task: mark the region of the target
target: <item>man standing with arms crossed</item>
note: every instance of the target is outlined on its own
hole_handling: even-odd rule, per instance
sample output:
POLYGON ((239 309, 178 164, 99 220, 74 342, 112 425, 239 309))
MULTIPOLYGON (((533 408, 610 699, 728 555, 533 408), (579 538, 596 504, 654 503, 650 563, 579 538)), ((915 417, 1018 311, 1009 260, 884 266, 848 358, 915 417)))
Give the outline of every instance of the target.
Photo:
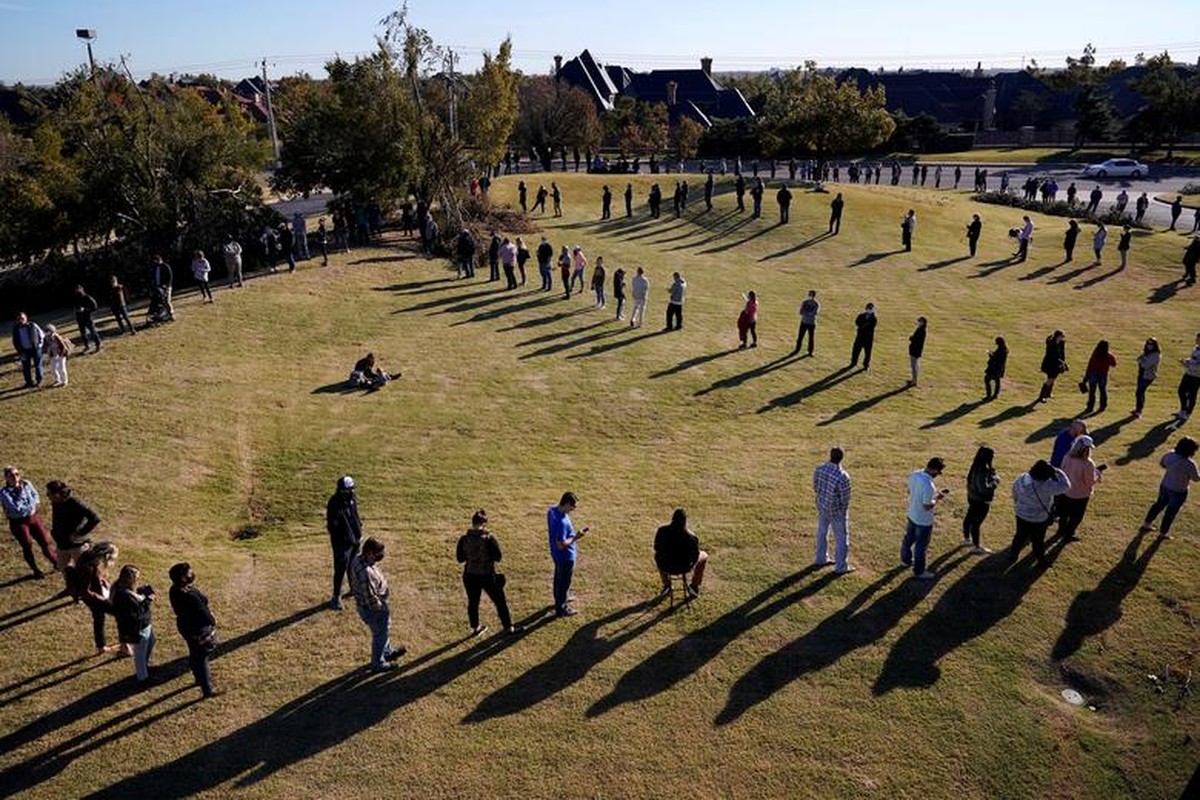
POLYGON ((577 543, 589 530, 588 526, 576 532, 569 515, 577 507, 577 497, 571 492, 566 492, 562 496, 558 505, 548 508, 547 519, 550 551, 554 565, 553 592, 556 617, 567 617, 575 615, 577 611, 569 605, 570 591, 577 554, 577 543))
POLYGON ((938 490, 933 480, 944 472, 944 460, 938 457, 930 458, 925 469, 913 472, 908 478, 908 504, 906 529, 901 548, 901 565, 912 568, 914 577, 921 580, 930 580, 936 577, 935 573, 926 569, 926 555, 933 529, 935 508, 938 502, 949 493, 948 489, 938 490))
POLYGON ((834 563, 836 574, 842 575, 855 570, 848 562, 849 536, 848 527, 849 523, 848 512, 851 495, 851 485, 850 476, 841 466, 844 454, 840 446, 831 448, 829 461, 817 467, 812 478, 818 515, 814 564, 819 567, 834 563), (827 533, 832 526, 835 544, 835 561, 829 562, 827 552, 827 533))

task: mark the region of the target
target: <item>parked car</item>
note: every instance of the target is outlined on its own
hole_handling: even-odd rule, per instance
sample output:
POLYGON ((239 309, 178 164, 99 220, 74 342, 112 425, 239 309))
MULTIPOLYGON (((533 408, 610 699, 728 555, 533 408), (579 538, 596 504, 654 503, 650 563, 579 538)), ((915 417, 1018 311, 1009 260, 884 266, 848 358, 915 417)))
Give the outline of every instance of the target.
POLYGON ((1084 176, 1101 178, 1110 177, 1127 177, 1138 178, 1149 175, 1150 167, 1133 159, 1109 159, 1101 163, 1089 165, 1082 171, 1084 176))

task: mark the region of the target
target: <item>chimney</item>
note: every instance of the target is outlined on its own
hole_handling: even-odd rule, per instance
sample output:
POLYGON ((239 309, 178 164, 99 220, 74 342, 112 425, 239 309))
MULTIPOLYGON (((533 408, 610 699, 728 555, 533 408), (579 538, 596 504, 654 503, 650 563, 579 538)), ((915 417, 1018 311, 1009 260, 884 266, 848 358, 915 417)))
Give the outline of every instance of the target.
POLYGON ((974 78, 981 78, 983 75, 981 61, 978 61, 974 73, 974 78))
POLYGON ((700 59, 701 68, 705 75, 711 77, 712 73, 712 57, 704 57, 700 59))
POLYGON ((674 80, 666 82, 667 104, 668 107, 672 107, 676 105, 676 100, 678 84, 674 80))
POLYGON ((555 71, 556 78, 561 71, 563 58, 561 55, 554 55, 555 71))

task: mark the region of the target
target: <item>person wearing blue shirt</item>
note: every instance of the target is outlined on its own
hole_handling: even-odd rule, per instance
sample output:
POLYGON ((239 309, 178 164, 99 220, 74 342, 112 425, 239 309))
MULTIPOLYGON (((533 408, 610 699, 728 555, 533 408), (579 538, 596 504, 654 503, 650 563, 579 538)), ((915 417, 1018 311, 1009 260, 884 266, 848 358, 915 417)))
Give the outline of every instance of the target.
POLYGON ((1049 462, 1052 467, 1061 468, 1064 459, 1077 437, 1087 434, 1087 425, 1083 420, 1075 419, 1057 435, 1053 443, 1052 454, 1049 462))
POLYGON ((931 537, 934 521, 934 510, 939 500, 948 493, 948 489, 937 490, 934 479, 944 471, 944 459, 935 457, 930 459, 924 469, 913 472, 908 479, 908 493, 909 497, 906 530, 901 549, 901 562, 903 566, 913 568, 914 576, 924 581, 936 577, 935 573, 926 570, 926 553, 931 537))
POLYGON ((547 514, 549 546, 555 569, 553 583, 553 590, 555 610, 558 617, 572 616, 578 612, 569 605, 568 599, 577 553, 577 543, 590 529, 586 527, 577 532, 569 515, 577 506, 577 499, 573 492, 565 492, 557 505, 549 508, 547 514))

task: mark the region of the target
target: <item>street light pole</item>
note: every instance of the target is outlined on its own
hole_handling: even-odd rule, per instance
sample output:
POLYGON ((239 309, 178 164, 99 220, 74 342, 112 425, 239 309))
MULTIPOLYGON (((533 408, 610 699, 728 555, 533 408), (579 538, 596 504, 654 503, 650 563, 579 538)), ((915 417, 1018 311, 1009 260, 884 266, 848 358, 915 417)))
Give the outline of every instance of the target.
POLYGON ((93 52, 92 41, 96 39, 97 35, 96 30, 92 29, 80 28, 75 31, 77 38, 85 41, 88 54, 88 59, 92 78, 94 79, 96 74, 96 69, 93 52))

